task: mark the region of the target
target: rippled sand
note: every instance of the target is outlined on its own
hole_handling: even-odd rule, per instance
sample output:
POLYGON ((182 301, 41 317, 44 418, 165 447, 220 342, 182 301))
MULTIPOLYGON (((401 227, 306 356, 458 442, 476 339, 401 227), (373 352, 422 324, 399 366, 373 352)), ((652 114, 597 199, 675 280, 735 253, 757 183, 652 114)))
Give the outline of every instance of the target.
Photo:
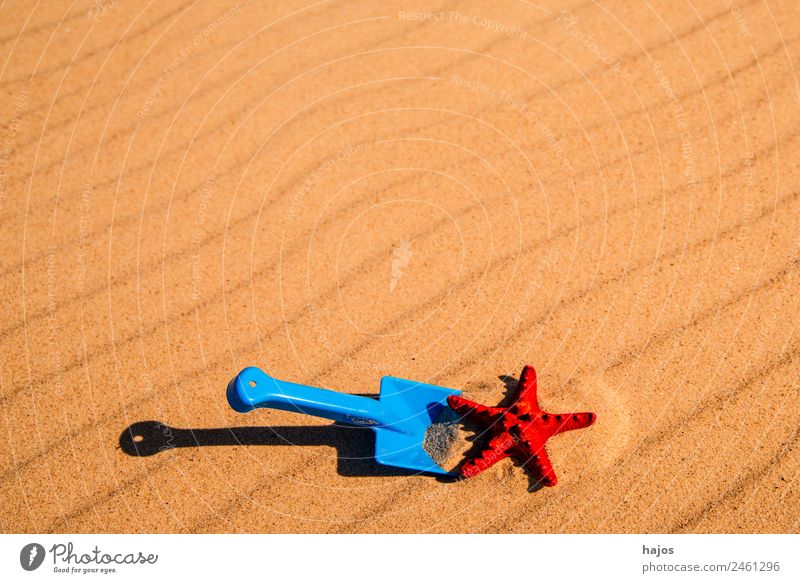
POLYGON ((0 8, 0 84, 3 92, 0 137, 0 388, 1 531, 7 532, 797 532, 800 528, 800 362, 798 333, 800 96, 796 2, 604 3, 463 2, 415 4, 388 2, 330 3, 134 3, 9 3, 0 8), (372 433, 290 413, 264 410, 239 416, 224 401, 226 383, 244 366, 257 365, 277 377, 359 394, 376 394, 383 374, 458 388, 476 402, 497 403, 526 362, 537 367, 541 406, 554 411, 595 411, 599 419, 591 428, 558 436, 547 445, 560 484, 528 494, 528 477, 508 459, 475 479, 451 484, 378 466, 372 460, 372 433))

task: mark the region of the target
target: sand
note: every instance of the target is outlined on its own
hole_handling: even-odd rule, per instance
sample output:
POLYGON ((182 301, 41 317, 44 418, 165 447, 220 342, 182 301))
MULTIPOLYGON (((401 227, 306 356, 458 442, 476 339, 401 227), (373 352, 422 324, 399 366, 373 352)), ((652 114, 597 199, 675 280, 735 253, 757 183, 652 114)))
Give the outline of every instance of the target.
POLYGON ((423 444, 423 448, 440 467, 452 473, 456 473, 461 463, 469 458, 470 450, 469 443, 481 440, 485 442, 489 432, 480 428, 469 427, 453 409, 446 408, 435 418, 425 433, 423 444))
POLYGON ((800 196, 797 2, 625 2, 468 2, 140 3, 139 2, 7 2, 0 9, 2 112, 0 116, 0 295, 2 302, 0 371, 2 532, 795 532, 800 531, 800 341, 797 336, 800 196), (225 402, 225 385, 241 368, 253 364, 282 379, 358 394, 376 395, 382 375, 391 375, 461 389, 470 400, 496 404, 526 362, 537 367, 541 407, 551 411, 595 411, 599 420, 591 428, 557 436, 547 446, 560 483, 531 493, 525 473, 508 459, 474 479, 452 483, 378 466, 372 459, 372 432, 278 410, 236 414, 225 402))

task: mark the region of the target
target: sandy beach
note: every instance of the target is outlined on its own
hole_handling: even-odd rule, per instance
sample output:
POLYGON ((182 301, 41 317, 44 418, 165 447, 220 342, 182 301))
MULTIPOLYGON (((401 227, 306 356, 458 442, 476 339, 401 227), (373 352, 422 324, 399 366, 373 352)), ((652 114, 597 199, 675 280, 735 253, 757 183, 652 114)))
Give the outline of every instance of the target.
POLYGON ((686 2, 326 2, 55 2, 5 2, 0 8, 0 347, 0 528, 1 532, 640 533, 796 533, 800 531, 800 269, 800 82, 799 4, 782 0, 686 2), (234 412, 225 400, 226 384, 244 367, 254 365, 281 379, 362 395, 376 395, 385 374, 458 389, 469 399, 490 405, 500 402, 526 363, 537 368, 539 403, 548 411, 593 411, 594 426, 554 437, 546 447, 559 479, 557 486, 529 492, 529 475, 509 458, 470 480, 449 482, 375 464, 373 432, 287 411, 234 412))

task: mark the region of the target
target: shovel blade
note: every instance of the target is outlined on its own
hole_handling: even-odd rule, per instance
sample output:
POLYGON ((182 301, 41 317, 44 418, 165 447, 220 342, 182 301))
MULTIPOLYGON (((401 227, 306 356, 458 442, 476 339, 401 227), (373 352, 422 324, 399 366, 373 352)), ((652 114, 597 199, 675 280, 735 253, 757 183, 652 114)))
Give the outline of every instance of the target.
POLYGON ((384 465, 405 468, 421 472, 449 475, 454 475, 440 467, 423 448, 426 431, 447 405, 446 398, 451 395, 460 394, 458 390, 392 377, 384 377, 381 381, 380 402, 391 422, 374 428, 376 435, 376 461, 384 465))

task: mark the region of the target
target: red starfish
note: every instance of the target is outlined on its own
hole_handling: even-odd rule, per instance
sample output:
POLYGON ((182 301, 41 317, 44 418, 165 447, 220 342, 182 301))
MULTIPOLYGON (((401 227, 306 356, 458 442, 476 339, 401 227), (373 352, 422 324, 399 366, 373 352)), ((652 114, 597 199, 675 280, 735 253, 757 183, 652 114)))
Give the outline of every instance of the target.
POLYGON ((541 410, 538 405, 536 372, 532 366, 526 365, 521 373, 517 389, 516 402, 509 408, 487 407, 455 395, 448 397, 450 407, 467 419, 490 429, 492 436, 487 447, 476 457, 468 460, 461 468, 461 475, 465 478, 475 476, 506 457, 513 456, 521 461, 523 467, 536 472, 545 486, 554 486, 558 481, 545 450, 545 442, 552 436, 566 431, 588 427, 596 420, 596 414, 591 412, 564 414, 552 414, 541 410))

